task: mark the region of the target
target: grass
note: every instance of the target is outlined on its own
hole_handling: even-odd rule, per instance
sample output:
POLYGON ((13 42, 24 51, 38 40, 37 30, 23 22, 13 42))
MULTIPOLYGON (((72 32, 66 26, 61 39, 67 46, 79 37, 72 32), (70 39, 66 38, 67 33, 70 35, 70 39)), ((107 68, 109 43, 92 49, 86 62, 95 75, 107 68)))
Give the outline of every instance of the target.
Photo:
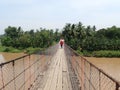
POLYGON ((30 54, 35 53, 39 51, 43 50, 43 48, 36 48, 30 47, 25 49, 25 53, 26 53, 30 54))
POLYGON ((43 50, 43 48, 35 48, 31 47, 24 49, 20 48, 18 49, 11 47, 0 46, 0 52, 5 52, 18 53, 23 52, 29 54, 35 53, 35 52, 43 50))
POLYGON ((23 51, 12 47, 10 47, 0 46, 0 52, 8 52, 15 53, 19 53, 23 51))
MULTIPOLYGON (((77 50, 78 53, 83 56, 92 57, 90 56, 95 57, 120 57, 120 50, 116 51, 107 50, 103 50, 90 52, 85 50, 82 52, 79 50, 77 50)), ((35 52, 43 50, 43 48, 35 48, 31 47, 24 49, 20 48, 18 49, 11 47, 0 46, 0 52, 5 52, 18 53, 23 52, 29 54, 35 53, 35 52)))
POLYGON ((97 51, 93 51, 89 52, 91 51, 86 51, 86 50, 82 52, 78 50, 77 51, 78 53, 83 56, 92 57, 120 57, 120 51, 118 50, 119 51, 109 50, 103 50, 97 51))
POLYGON ((120 57, 120 51, 116 51, 104 50, 99 50, 101 51, 96 51, 92 52, 92 55, 95 57, 120 57))

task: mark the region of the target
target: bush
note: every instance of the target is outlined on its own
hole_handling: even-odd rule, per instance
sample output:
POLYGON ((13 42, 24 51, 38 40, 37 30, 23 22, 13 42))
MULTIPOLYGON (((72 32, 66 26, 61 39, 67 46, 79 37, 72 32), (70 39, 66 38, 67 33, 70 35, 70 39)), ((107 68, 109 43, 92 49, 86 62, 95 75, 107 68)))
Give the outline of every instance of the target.
POLYGON ((4 52, 8 52, 15 53, 19 53, 23 51, 12 47, 4 47, 3 53, 4 52))
POLYGON ((0 47, 0 52, 4 52, 4 51, 6 48, 7 47, 1 46, 0 47))
POLYGON ((83 56, 83 53, 79 50, 76 51, 76 52, 83 56))
POLYGON ((17 49, 12 47, 10 47, 0 46, 0 52, 5 52, 18 53, 22 52, 30 54, 43 50, 43 48, 36 48, 30 47, 25 49, 21 48, 21 47, 17 49))
POLYGON ((7 47, 2 51, 4 52, 8 52, 12 50, 8 47, 7 47))
POLYGON ((30 47, 26 49, 25 52, 25 53, 29 53, 30 54, 35 53, 44 49, 40 48, 36 48, 30 47))
POLYGON ((120 51, 116 51, 104 50, 96 51, 90 52, 85 50, 82 52, 79 50, 76 51, 81 55, 89 57, 93 56, 91 57, 120 57, 120 51))
POLYGON ((92 56, 91 52, 89 52, 85 50, 84 49, 83 54, 84 56, 91 57, 92 56))
POLYGON ((112 51, 103 50, 99 51, 96 51, 92 52, 92 55, 96 57, 120 57, 120 51, 112 51))

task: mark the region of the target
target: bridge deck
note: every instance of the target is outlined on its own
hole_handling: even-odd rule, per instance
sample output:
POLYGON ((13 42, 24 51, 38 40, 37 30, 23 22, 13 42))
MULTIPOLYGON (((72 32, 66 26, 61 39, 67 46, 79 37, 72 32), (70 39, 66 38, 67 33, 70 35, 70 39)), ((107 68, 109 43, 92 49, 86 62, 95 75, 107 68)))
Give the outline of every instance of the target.
POLYGON ((59 49, 55 55, 53 57, 51 61, 51 63, 48 69, 45 73, 41 81, 41 84, 38 90, 72 90, 72 88, 69 75, 67 63, 64 51, 64 49, 59 49))

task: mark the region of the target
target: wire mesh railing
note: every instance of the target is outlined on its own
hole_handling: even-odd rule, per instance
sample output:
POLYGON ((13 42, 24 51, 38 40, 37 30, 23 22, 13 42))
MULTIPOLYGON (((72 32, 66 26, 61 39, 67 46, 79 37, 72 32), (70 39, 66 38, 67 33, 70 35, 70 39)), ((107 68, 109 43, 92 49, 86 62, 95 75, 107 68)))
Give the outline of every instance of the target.
POLYGON ((10 62, 1 63, 0 66, 0 90, 37 90, 39 86, 39 82, 42 77, 42 76, 44 72, 47 68, 49 64, 52 57, 57 50, 58 48, 58 44, 55 45, 51 47, 50 47, 44 51, 39 52, 39 53, 28 55, 23 56, 14 60, 8 61, 10 62))
MULTIPOLYGON (((51 61, 52 57, 56 52, 59 46, 58 44, 55 45, 49 48, 48 49, 35 54, 27 55, 21 57, 11 61, 3 63, 0 64, 0 90, 36 90, 39 88, 40 84, 40 80, 42 79, 44 72, 45 71, 46 71, 51 61)), ((73 86, 73 90, 120 90, 120 83, 116 80, 107 74, 102 70, 97 67, 88 61, 84 58, 80 56, 71 48, 65 44, 65 47, 64 47, 67 60, 68 61, 71 63, 68 66, 68 68, 72 68, 70 73, 71 74, 73 74, 69 77, 74 81, 71 81, 73 86), (77 76, 77 80, 76 78, 77 76), (73 72, 75 73, 72 73, 73 72), (74 84, 76 85, 73 85, 74 84)))
POLYGON ((111 77, 110 75, 106 73, 102 70, 97 67, 90 62, 84 58, 80 56, 71 48, 69 46, 65 45, 65 50, 67 58, 68 56, 67 61, 68 59, 71 63, 73 69, 76 75, 78 80, 79 80, 80 85, 79 89, 80 88, 79 90, 120 90, 120 82, 111 77))

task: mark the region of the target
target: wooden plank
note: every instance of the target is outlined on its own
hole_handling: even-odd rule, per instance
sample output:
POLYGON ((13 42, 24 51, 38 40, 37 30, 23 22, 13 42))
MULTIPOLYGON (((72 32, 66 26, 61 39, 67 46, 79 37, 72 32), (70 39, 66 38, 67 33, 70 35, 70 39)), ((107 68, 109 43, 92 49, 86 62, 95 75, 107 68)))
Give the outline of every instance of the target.
POLYGON ((57 84, 56 90, 62 90, 62 58, 60 58, 60 60, 59 71, 57 84))
MULTIPOLYGON (((51 65, 52 67, 55 59, 56 58, 58 57, 52 57, 52 62, 49 64, 51 64, 45 72, 44 70, 44 75, 42 79, 40 80, 40 84, 38 85, 40 85, 38 90, 44 90, 44 88, 48 80, 49 75, 51 70, 50 71, 51 67, 51 65)), ((51 60, 50 59, 50 61, 51 61, 51 60)))
POLYGON ((72 90, 71 85, 70 79, 69 76, 68 68, 66 59, 64 51, 63 53, 64 57, 63 57, 62 61, 63 59, 63 72, 62 70, 63 74, 63 90, 72 90))
MULTIPOLYGON (((56 58, 57 62, 54 73, 51 83, 51 85, 50 90, 56 90, 57 85, 56 87, 57 83, 57 82, 59 70, 59 68, 60 60, 59 55, 57 59, 56 58)), ((60 52, 60 54, 61 54, 61 53, 60 52)))
POLYGON ((50 70, 49 68, 49 72, 50 72, 48 76, 48 79, 45 86, 44 90, 49 90, 51 86, 51 82, 53 78, 54 73, 54 69, 56 66, 57 60, 56 60, 52 67, 51 68, 50 70))
POLYGON ((71 85, 70 79, 69 76, 68 68, 65 55, 64 50, 65 49, 59 49, 55 56, 52 58, 50 66, 48 70, 44 76, 42 80, 42 82, 40 88, 37 90, 72 90, 71 85))

